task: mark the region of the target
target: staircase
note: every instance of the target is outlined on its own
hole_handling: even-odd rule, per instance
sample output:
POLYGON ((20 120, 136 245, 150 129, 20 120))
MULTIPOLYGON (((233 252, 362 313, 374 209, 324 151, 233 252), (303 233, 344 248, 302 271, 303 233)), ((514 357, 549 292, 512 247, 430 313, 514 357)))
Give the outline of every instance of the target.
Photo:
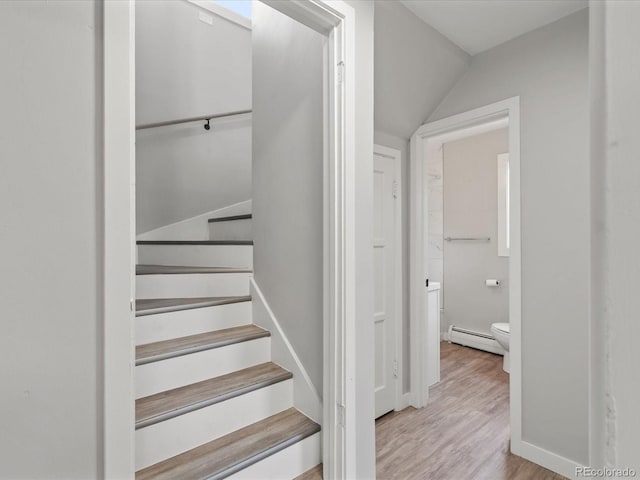
POLYGON ((210 241, 138 241, 136 323, 135 328, 136 350, 135 384, 136 402, 135 443, 136 453, 136 479, 253 479, 293 479, 320 464, 320 426, 293 407, 293 381, 291 373, 271 361, 271 332, 252 324, 252 300, 249 294, 252 265, 251 214, 209 219, 210 241))

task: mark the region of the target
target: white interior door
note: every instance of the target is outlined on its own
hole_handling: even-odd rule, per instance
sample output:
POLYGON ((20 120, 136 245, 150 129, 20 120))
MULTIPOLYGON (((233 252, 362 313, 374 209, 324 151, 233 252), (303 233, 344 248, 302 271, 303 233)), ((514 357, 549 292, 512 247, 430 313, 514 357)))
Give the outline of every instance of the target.
POLYGON ((395 339, 396 325, 396 306, 395 251, 397 247, 395 239, 396 215, 395 202, 401 200, 397 198, 396 159, 390 156, 375 152, 373 177, 374 193, 374 237, 373 241, 375 286, 374 299, 375 382, 375 414, 376 418, 394 409, 397 371, 395 339))

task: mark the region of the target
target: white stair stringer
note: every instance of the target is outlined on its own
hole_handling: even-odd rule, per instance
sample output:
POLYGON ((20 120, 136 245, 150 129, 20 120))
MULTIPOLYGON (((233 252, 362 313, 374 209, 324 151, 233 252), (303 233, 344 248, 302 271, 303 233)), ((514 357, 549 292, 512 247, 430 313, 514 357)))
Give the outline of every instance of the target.
POLYGON ((231 480, 290 480, 294 479, 322 462, 321 455, 321 431, 302 440, 297 442, 278 452, 265 458, 258 462, 243 469, 227 478, 231 480))
POLYGON ((138 256, 137 262, 141 264, 168 265, 201 266, 232 267, 239 267, 251 269, 253 265, 253 245, 218 245, 196 244, 177 244, 173 245, 159 244, 143 244, 137 246, 138 256))
POLYGON ((215 404, 136 430, 135 434, 136 456, 136 471, 144 468, 232 432, 289 408, 292 404, 292 380, 285 380, 215 404))
POLYGON ((217 330, 250 324, 252 315, 251 308, 251 300, 233 303, 185 310, 180 310, 164 313, 153 314, 135 317, 135 340, 139 345, 217 330))
POLYGON ((204 297, 249 295, 249 289, 250 271, 241 273, 204 273, 182 274, 159 274, 137 275, 136 280, 136 294, 138 299, 167 298, 183 298, 204 297))
POLYGON ((136 399, 222 375, 253 366, 270 360, 270 337, 264 337, 257 339, 251 340, 189 354, 136 366, 135 371, 135 393, 136 399))
POLYGON ((322 400, 303 365, 285 334, 274 313, 269 306, 263 293, 254 279, 251 279, 251 285, 252 305, 253 309, 252 320, 255 324, 271 332, 271 356, 273 361, 292 373, 294 381, 294 407, 317 423, 322 423, 322 400))

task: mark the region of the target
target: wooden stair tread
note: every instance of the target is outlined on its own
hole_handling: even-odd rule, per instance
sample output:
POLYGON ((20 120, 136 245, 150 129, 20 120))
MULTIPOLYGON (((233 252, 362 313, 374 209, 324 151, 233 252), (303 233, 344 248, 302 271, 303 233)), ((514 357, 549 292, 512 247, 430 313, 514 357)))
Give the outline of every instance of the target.
POLYGON ((260 338, 270 336, 270 332, 255 325, 245 325, 162 341, 136 346, 136 365, 142 365, 179 356, 260 338))
POLYGON ((241 370, 156 394, 136 400, 136 429, 142 428, 210 405, 292 378, 292 373, 271 362, 267 362, 241 370))
POLYGON ((299 476, 293 480, 323 480, 323 464, 319 464, 312 468, 313 469, 308 470, 299 476))
POLYGON ((211 223, 242 220, 251 219, 252 219, 252 214, 245 214, 241 215, 238 215, 221 217, 213 218, 208 219, 208 222, 211 223))
POLYGON ((147 299, 140 299, 136 300, 136 316, 142 316, 154 314, 216 306, 251 301, 251 295, 244 296, 209 297, 187 298, 169 298, 147 299))
POLYGON ((135 242, 139 245, 234 245, 238 246, 247 245, 253 245, 253 240, 142 240, 135 242))
POLYGON ((252 269, 229 267, 209 267, 187 266, 159 265, 136 265, 136 275, 174 274, 206 274, 229 273, 251 273, 252 269))
POLYGON ((136 480, 172 480, 176 479, 187 480, 218 480, 224 478, 320 431, 320 426, 293 408, 284 411, 198 447, 136 472, 136 480))

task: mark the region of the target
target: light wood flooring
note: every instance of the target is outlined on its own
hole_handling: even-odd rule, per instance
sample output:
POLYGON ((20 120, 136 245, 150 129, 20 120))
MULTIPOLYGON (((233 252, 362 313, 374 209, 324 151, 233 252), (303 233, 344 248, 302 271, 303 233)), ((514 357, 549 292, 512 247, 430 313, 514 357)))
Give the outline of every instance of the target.
POLYGON ((400 412, 391 412, 376 421, 377 479, 489 480, 560 480, 565 478, 509 452, 509 375, 502 371, 502 357, 478 350, 441 342, 441 382, 430 389, 429 405, 422 409, 408 408, 400 412))
POLYGON ((294 480, 322 480, 323 478, 322 474, 323 470, 322 464, 320 464, 315 467, 305 472, 301 475, 294 480))
MULTIPOLYGON (((400 412, 389 413, 376 421, 377 480, 565 480, 560 476, 509 452, 509 376, 502 369, 502 357, 474 349, 441 342, 441 382, 430 389, 430 399, 428 407, 421 409, 408 408, 400 412)), ((309 480, 322 480, 321 469, 306 472, 300 479, 309 480)))

